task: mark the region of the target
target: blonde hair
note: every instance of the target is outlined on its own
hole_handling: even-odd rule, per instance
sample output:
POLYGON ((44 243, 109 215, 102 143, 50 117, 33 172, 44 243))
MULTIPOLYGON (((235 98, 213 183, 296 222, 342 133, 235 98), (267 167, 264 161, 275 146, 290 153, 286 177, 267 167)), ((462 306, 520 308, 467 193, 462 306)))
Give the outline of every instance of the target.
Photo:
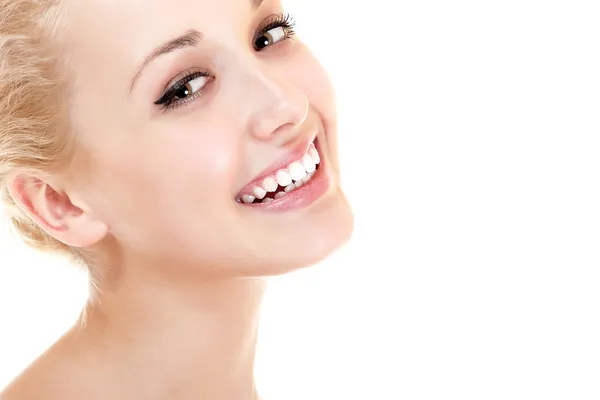
POLYGON ((1 0, 0 11, 0 196, 5 214, 13 231, 29 245, 37 249, 70 256, 78 258, 77 251, 55 239, 40 228, 16 203, 9 192, 7 181, 10 173, 17 170, 38 176, 58 170, 70 162, 73 154, 71 139, 67 124, 67 86, 59 71, 65 71, 57 38, 60 31, 61 13, 60 0, 1 0))

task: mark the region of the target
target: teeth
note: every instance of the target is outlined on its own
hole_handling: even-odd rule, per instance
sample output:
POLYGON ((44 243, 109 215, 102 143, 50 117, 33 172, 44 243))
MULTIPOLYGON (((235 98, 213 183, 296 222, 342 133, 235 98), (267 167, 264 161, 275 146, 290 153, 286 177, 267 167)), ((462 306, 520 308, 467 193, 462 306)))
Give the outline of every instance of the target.
POLYGON ((312 178, 314 176, 315 172, 314 171, 309 173, 302 179, 302 180, 295 183, 296 188, 298 188, 309 182, 312 178))
POLYGON ((289 173, 291 177, 294 181, 298 181, 302 179, 306 176, 306 171, 303 165, 299 162, 293 162, 289 167, 289 173))
POLYGON ((314 160, 315 164, 319 164, 320 162, 320 157, 318 152, 315 147, 311 147, 309 150, 309 153, 312 159, 314 160))
POLYGON ((262 188, 263 187, 256 186, 253 191, 254 194, 257 199, 262 200, 265 196, 267 192, 267 191, 262 188))
POLYGON ((264 179, 263 184, 264 188, 269 192, 274 192, 277 190, 278 184, 276 180, 272 177, 268 177, 264 179))
MULTIPOLYGON (((254 188, 254 192, 257 196, 248 195, 244 195, 241 200, 243 203, 250 204, 254 202, 255 198, 261 200, 262 198, 262 203, 268 203, 281 198, 287 194, 301 187, 305 184, 309 182, 315 173, 314 171, 309 173, 305 172, 303 178, 298 180, 294 183, 289 183, 285 188, 283 192, 279 192, 275 194, 274 198, 265 197, 266 192, 263 188, 258 186, 254 188)), ((273 182, 266 182, 265 186, 272 187, 273 182)), ((282 174, 279 174, 279 172, 286 172, 284 171, 278 171, 278 181, 282 174)), ((291 182, 291 177, 287 174, 291 182)), ((268 178, 264 180, 267 181, 268 178)))
POLYGON ((306 172, 310 173, 315 171, 316 167, 315 162, 312 157, 308 154, 304 154, 304 155, 302 159, 302 163, 306 171, 306 172))
POLYGON ((242 197, 242 201, 247 204, 251 204, 255 199, 256 198, 250 195, 245 195, 242 197))
POLYGON ((292 183, 292 177, 286 171, 282 170, 281 170, 277 172, 276 177, 278 184, 282 186, 282 187, 286 187, 292 183))
POLYGON ((309 181, 315 173, 316 169, 316 165, 320 164, 320 157, 318 152, 312 144, 307 153, 303 155, 302 159, 289 165, 287 170, 283 169, 278 171, 274 176, 265 177, 261 185, 253 187, 253 195, 248 194, 237 200, 250 205, 255 199, 262 200, 262 203, 268 203, 274 200, 273 198, 267 198, 266 196, 268 192, 276 192, 279 186, 285 187, 284 192, 277 193, 274 198, 277 199, 294 190, 301 187, 309 181))

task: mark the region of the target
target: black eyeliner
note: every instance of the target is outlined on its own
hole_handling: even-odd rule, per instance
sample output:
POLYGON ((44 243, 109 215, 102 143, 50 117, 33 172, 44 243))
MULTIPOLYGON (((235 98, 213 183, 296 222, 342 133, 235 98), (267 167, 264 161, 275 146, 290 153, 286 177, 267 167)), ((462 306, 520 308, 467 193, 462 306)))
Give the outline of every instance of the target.
POLYGON ((210 75, 208 71, 196 71, 188 74, 178 81, 171 86, 163 95, 160 99, 154 102, 155 105, 161 105, 165 108, 168 108, 172 104, 175 93, 183 87, 188 83, 194 79, 201 77, 209 77, 210 75))
MULTIPOLYGON (((180 100, 175 100, 175 93, 182 88, 188 83, 193 80, 200 77, 207 77, 214 81, 214 76, 207 70, 189 73, 181 79, 170 86, 159 99, 154 102, 155 105, 159 105, 163 111, 167 111, 180 105, 194 100, 203 93, 201 90, 187 98, 180 100)), ((279 14, 273 16, 270 21, 259 29, 254 38, 253 44, 262 36, 271 30, 277 28, 284 28, 285 33, 284 37, 281 41, 289 39, 293 37, 295 33, 295 22, 293 18, 290 14, 279 14)), ((259 48, 254 51, 261 51, 259 48)))
POLYGON ((262 27, 258 31, 254 38, 254 42, 255 41, 270 30, 275 28, 282 27, 286 29, 286 39, 294 35, 295 22, 291 14, 280 14, 274 16, 272 20, 262 27))

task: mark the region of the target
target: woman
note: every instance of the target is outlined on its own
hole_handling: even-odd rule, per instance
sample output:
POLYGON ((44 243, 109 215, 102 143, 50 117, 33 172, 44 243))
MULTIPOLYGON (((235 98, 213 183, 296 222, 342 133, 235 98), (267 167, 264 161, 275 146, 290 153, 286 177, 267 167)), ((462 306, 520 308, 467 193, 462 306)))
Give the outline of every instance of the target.
POLYGON ((348 239, 352 230, 352 213, 339 185, 334 94, 325 73, 304 45, 294 37, 293 22, 277 0, 174 0, 170 1, 4 0, 0 13, 0 176, 4 205, 16 230, 34 247, 68 254, 89 268, 94 290, 81 320, 5 390, 2 399, 182 399, 241 400, 257 398, 252 372, 260 301, 267 276, 285 273, 320 261, 348 239))

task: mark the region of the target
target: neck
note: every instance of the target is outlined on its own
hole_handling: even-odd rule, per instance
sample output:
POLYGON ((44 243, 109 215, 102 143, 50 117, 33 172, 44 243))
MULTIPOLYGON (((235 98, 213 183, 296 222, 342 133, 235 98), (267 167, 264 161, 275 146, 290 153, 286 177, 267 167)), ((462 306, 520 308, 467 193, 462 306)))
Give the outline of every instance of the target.
POLYGON ((109 357, 109 364, 118 366, 118 371, 125 371, 126 379, 119 378, 127 386, 117 390, 137 392, 130 398, 172 398, 191 399, 208 398, 214 400, 250 400, 256 398, 253 373, 260 304, 267 280, 257 278, 215 279, 192 282, 170 281, 139 274, 135 277, 120 277, 118 284, 109 285, 109 289, 102 291, 86 311, 84 330, 103 358, 109 357), (149 393, 139 393, 140 387, 149 393))

